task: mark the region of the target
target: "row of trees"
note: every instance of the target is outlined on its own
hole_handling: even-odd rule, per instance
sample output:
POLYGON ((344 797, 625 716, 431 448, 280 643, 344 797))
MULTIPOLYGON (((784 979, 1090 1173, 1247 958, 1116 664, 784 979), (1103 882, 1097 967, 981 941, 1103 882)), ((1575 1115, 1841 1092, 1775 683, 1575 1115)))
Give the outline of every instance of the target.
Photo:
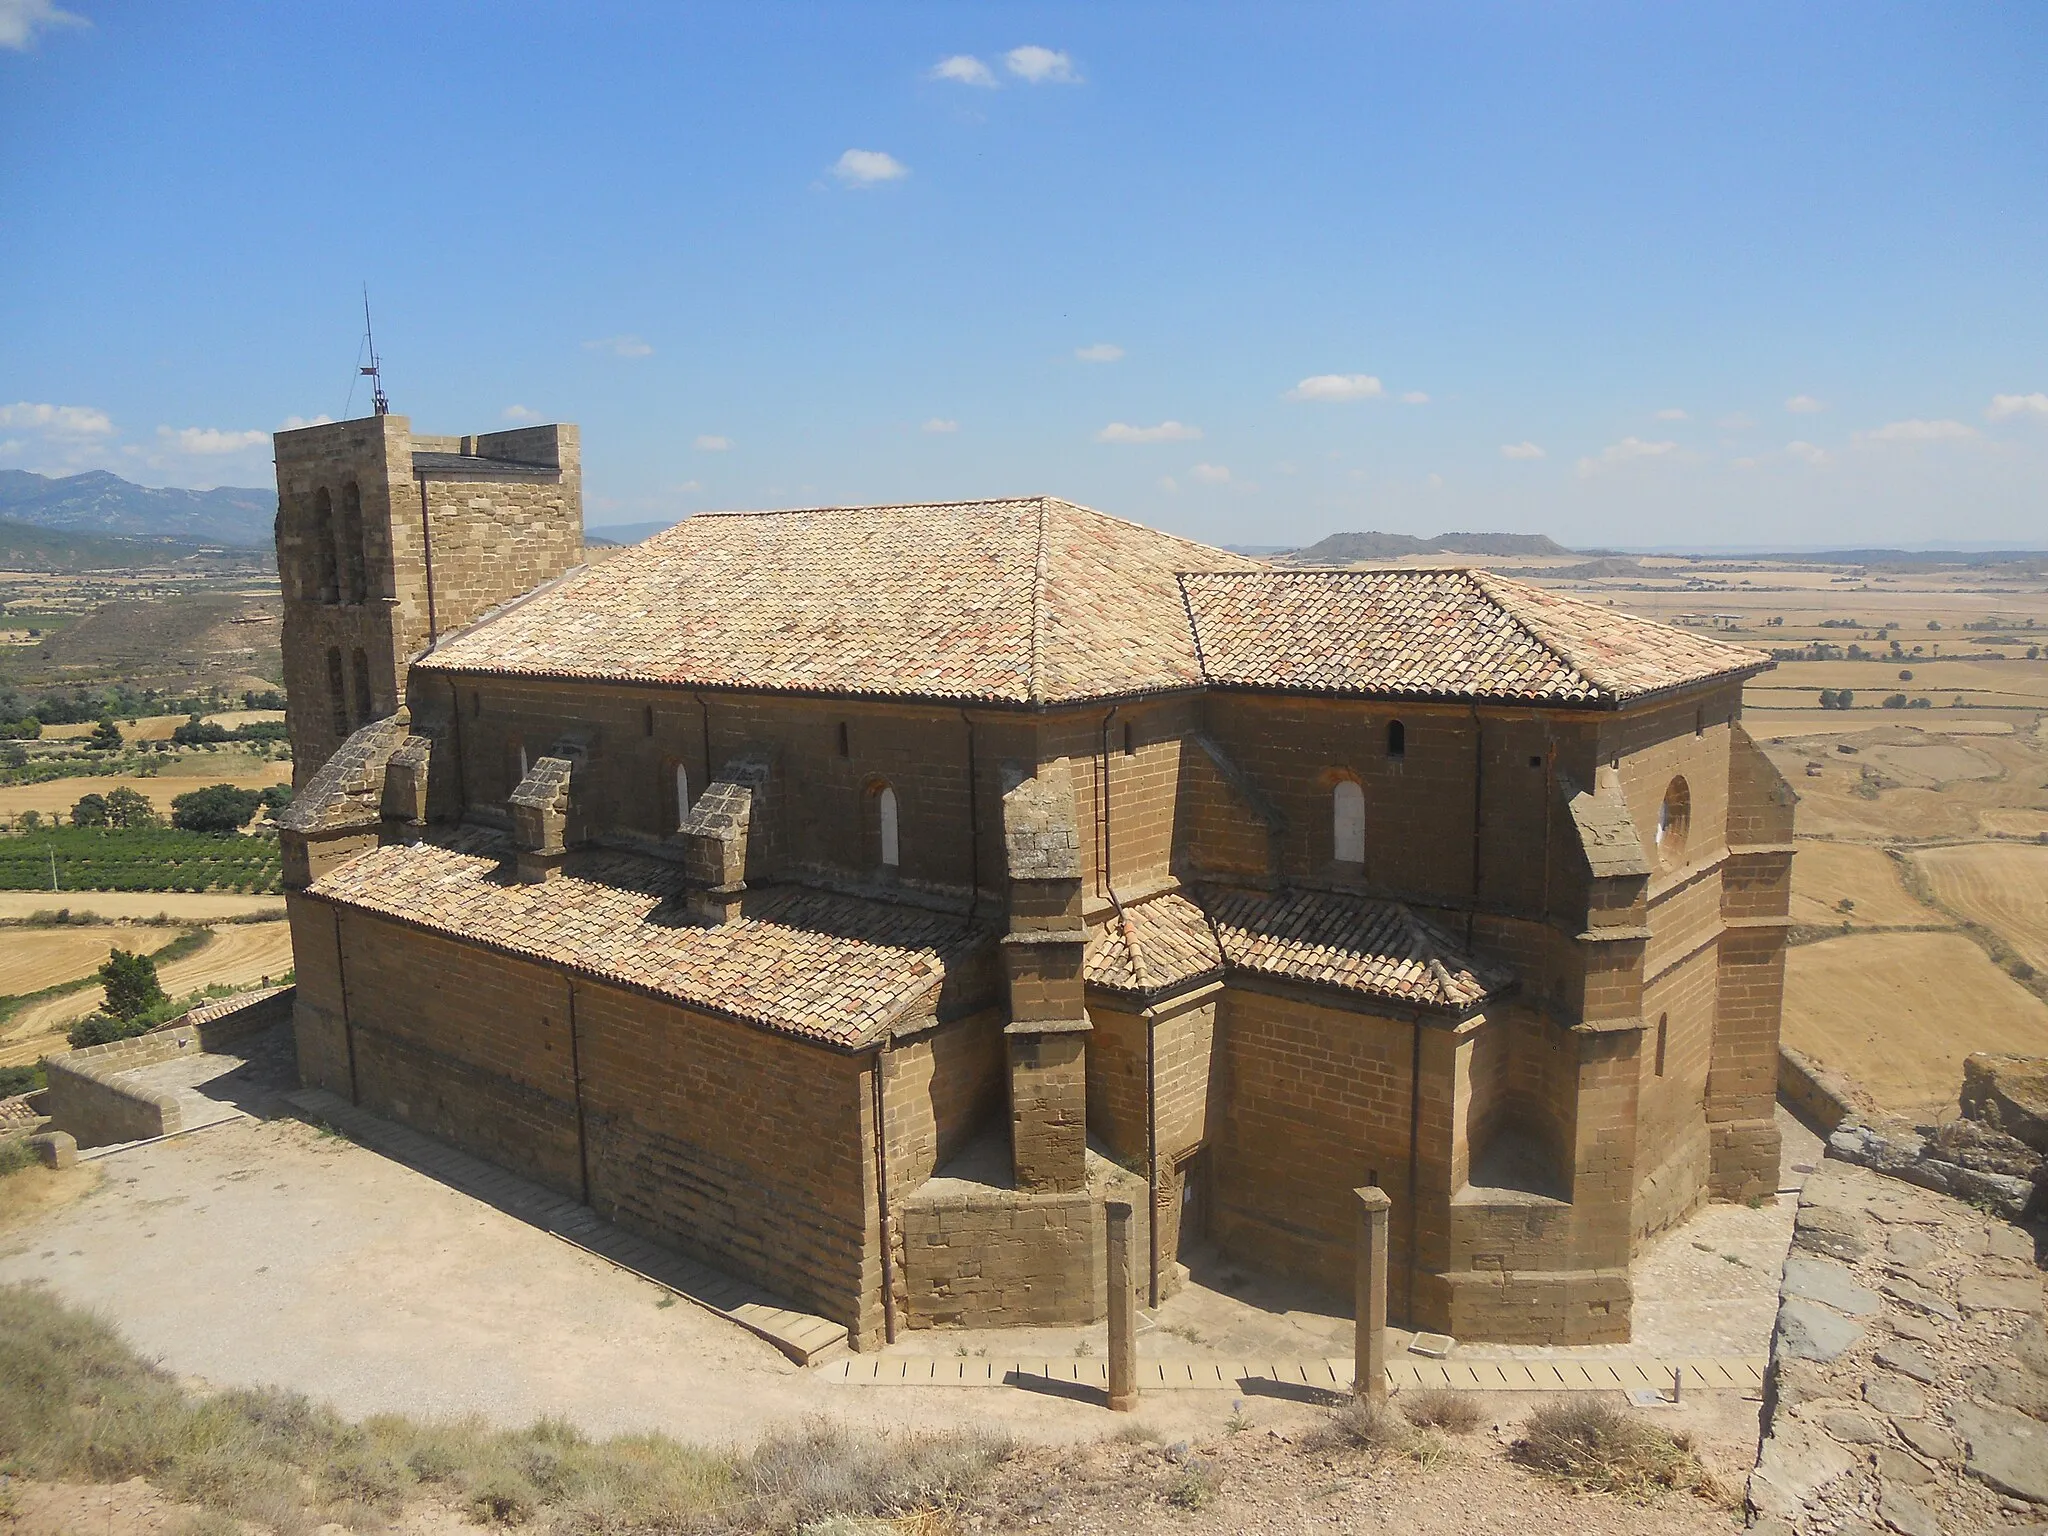
MULTIPOLYGON (((291 792, 286 786, 271 786, 258 792, 221 783, 178 795, 171 803, 170 825, 180 830, 221 835, 233 834, 250 822, 260 808, 276 814, 290 804, 291 792)), ((72 826, 109 829, 145 829, 162 825, 152 801, 134 789, 123 785, 104 795, 92 792, 78 799, 69 816, 72 826)), ((33 811, 23 816, 23 827, 32 831, 40 820, 32 822, 33 811)))

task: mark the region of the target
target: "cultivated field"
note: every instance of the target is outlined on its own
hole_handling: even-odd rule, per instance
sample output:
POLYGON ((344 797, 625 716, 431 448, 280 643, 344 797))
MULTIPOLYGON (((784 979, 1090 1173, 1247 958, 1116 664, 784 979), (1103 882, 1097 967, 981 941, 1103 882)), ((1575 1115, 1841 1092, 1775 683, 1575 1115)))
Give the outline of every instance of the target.
MULTIPOLYGON (((2048 846, 1992 843, 1916 850, 1910 857, 1927 878, 1937 901, 1953 912, 1993 930, 2038 972, 2048 973, 2048 846)), ((2048 1037, 2043 1038, 2038 1049, 2048 1053, 2048 1037)))
POLYGON ((110 947, 157 949, 174 935, 169 931, 146 928, 68 927, 47 929, 16 929, 0 932, 0 996, 20 996, 65 982, 95 970, 107 957, 110 947))
POLYGON ((1923 1119, 1954 1118, 1964 1057, 1976 1051, 2048 1053, 2048 1006, 1994 965, 1974 942, 1958 932, 1896 933, 1846 936, 1792 948, 1788 953, 1783 1037, 1786 1043, 1860 1083, 1884 1108, 1923 1119))
MULTIPOLYGON (((132 722, 118 722, 125 742, 131 745, 147 741, 169 741, 178 727, 187 723, 189 716, 184 714, 166 714, 142 717, 132 722)), ((229 730, 256 723, 283 723, 285 713, 280 710, 228 710, 204 715, 202 720, 229 730)), ((79 740, 90 736, 97 727, 94 721, 44 726, 40 740, 79 740)))
POLYGON ((120 775, 63 778, 32 784, 0 785, 0 818, 12 819, 31 809, 44 816, 66 816, 81 797, 91 792, 104 796, 120 786, 133 789, 150 799, 160 816, 168 817, 172 799, 193 789, 221 782, 252 790, 291 783, 292 766, 289 762, 256 760, 243 753, 199 754, 169 759, 158 776, 120 775))
MULTIPOLYGON (((292 967, 288 924, 283 920, 218 927, 211 942, 194 954, 159 966, 159 981, 167 995, 176 999, 210 986, 255 987, 286 974, 292 967)), ((30 1063, 45 1053, 65 1050, 64 1030, 100 1007, 102 1000, 98 987, 92 987, 25 1007, 0 1027, 0 1066, 30 1063)), ((161 947, 173 936, 170 930, 131 928, 113 931, 125 936, 124 947, 147 950, 161 947)), ((91 971, 105 956, 104 947, 91 964, 74 971, 74 975, 91 971)), ((11 930, 6 937, 10 941, 23 930, 11 930)))
POLYGON ((1903 885, 1896 861, 1878 848, 1801 838, 1794 861, 1791 917, 1798 924, 1866 928, 1948 924, 1941 914, 1916 899, 1903 885))
MULTIPOLYGON (((279 896, 229 893, 123 892, 85 890, 52 893, 44 891, 0 891, 0 921, 26 919, 40 912, 68 911, 73 917, 90 916, 129 921, 167 918, 179 924, 201 924, 225 918, 238 918, 258 914, 284 916, 283 898, 279 896)), ((11 935, 0 942, 12 942, 11 935)))

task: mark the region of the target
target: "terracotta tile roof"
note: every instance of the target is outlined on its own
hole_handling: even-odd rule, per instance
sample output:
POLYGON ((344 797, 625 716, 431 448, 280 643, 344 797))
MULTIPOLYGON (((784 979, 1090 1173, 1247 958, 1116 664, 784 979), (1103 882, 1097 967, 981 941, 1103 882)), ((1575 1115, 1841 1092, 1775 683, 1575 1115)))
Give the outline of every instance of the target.
POLYGON ((505 873, 506 840, 469 828, 419 845, 384 845, 346 862, 310 886, 311 895, 413 926, 648 991, 761 1027, 842 1045, 868 1042, 897 1021, 929 1013, 943 982, 973 991, 979 987, 993 936, 952 916, 784 885, 749 894, 742 919, 723 926, 696 926, 682 911, 683 871, 661 861, 601 849, 570 854, 558 879, 525 885, 505 873))
POLYGON ((1260 570, 1260 564, 1052 498, 699 515, 538 592, 442 642, 419 666, 434 671, 662 682, 676 685, 1006 702, 1064 702, 1202 683, 1176 575, 1188 570, 1260 570))
POLYGON ((1313 892, 1265 893, 1209 890, 1201 895, 1227 964, 1233 969, 1295 981, 1323 984, 1427 1008, 1459 1010, 1475 1005, 1511 984, 1511 975, 1465 956, 1452 940, 1398 903, 1313 892))
POLYGON ((1186 574, 1181 581, 1207 681, 1221 686, 1397 697, 1520 700, 1614 704, 1664 689, 1768 668, 1768 656, 1478 570, 1389 569, 1186 574))
POLYGON ((1205 913, 1186 897, 1169 892, 1129 905, 1093 932, 1085 953, 1084 970, 1088 983, 1114 991, 1143 995, 1156 994, 1223 973, 1223 956, 1205 913))

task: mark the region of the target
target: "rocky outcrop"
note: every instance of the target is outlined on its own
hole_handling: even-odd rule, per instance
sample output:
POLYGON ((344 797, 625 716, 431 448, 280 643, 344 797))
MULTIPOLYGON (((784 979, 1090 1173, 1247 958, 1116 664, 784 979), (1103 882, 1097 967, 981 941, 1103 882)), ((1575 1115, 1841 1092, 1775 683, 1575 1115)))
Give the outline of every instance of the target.
POLYGON ((1808 1179, 1797 1214, 1766 1390, 1765 1436, 1747 1491, 1754 1528, 1780 1536, 1857 1536, 1889 1530, 1903 1536, 1957 1536, 2037 1530, 2048 1517, 2048 1334, 2043 1325, 2043 1280, 2032 1234, 1947 1194, 1901 1182, 1835 1154, 1808 1179))

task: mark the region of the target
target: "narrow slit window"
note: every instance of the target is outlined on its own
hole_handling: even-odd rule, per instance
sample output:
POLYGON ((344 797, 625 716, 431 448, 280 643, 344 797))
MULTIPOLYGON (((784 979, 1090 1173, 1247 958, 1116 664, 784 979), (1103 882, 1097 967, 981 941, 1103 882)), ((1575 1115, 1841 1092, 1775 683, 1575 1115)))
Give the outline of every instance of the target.
POLYGON ((846 758, 850 756, 850 738, 848 722, 840 721, 837 725, 837 753, 839 757, 846 758))
POLYGON ((645 736, 651 738, 654 734, 654 708, 650 705, 644 707, 643 730, 645 736))
POLYGON ((1664 1077, 1666 1070, 1666 1057, 1668 1033, 1668 1014, 1660 1014, 1655 1037, 1654 1070, 1657 1077, 1664 1077))
POLYGON ((676 824, 679 829, 687 822, 690 812, 690 800, 687 767, 679 763, 674 770, 674 789, 676 808, 676 824))
POLYGON ((1363 865, 1365 849, 1365 818, 1362 788, 1355 780, 1343 780, 1336 784, 1333 793, 1333 843, 1335 861, 1344 864, 1363 865))
POLYGON ((337 737, 345 737, 350 731, 343 658, 339 647, 330 647, 327 652, 326 664, 332 727, 337 737))
POLYGON ((1386 749, 1388 757, 1398 759, 1405 757, 1405 724, 1399 720, 1393 720, 1388 723, 1386 730, 1386 749))
POLYGON ((890 870, 898 867, 900 860, 898 800, 893 788, 884 784, 876 795, 879 838, 880 864, 890 870))
POLYGON ((1134 727, 1132 722, 1126 721, 1123 727, 1123 752, 1127 757, 1135 755, 1134 727))
POLYGON ((366 651, 362 648, 356 648, 353 653, 353 667, 355 690, 356 720, 357 725, 367 724, 377 716, 373 697, 371 670, 366 651))

